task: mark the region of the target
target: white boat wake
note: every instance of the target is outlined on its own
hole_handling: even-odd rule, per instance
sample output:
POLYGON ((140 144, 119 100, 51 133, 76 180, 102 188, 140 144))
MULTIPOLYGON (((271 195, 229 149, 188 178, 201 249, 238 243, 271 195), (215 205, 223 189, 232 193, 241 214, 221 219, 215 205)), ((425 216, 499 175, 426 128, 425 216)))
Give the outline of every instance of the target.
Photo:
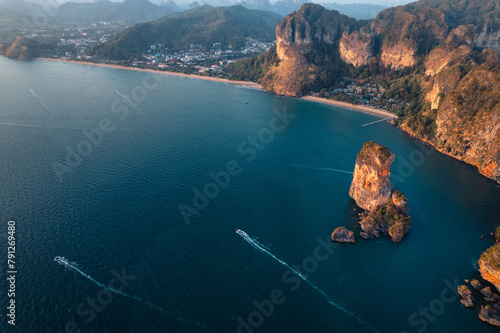
POLYGON ((377 332, 371 325, 357 316, 352 312, 346 309, 340 305, 334 302, 327 294, 314 284, 308 280, 306 276, 294 269, 289 265, 285 262, 277 257, 273 254, 265 249, 261 244, 250 236, 242 230, 238 229, 235 232, 251 245, 258 250, 274 259, 284 266, 288 268, 292 272, 303 280, 314 289, 324 296, 331 305, 347 314, 358 321, 360 323, 364 325, 372 331, 377 332))
POLYGON ((301 168, 305 168, 309 169, 320 170, 332 171, 349 174, 353 174, 353 172, 342 170, 332 168, 322 167, 317 167, 302 165, 298 164, 286 163, 281 162, 281 163, 286 165, 293 166, 301 168))
POLYGON ((133 296, 110 287, 96 280, 89 275, 85 273, 77 267, 75 263, 69 261, 65 258, 57 255, 54 259, 57 263, 77 272, 88 279, 93 282, 97 285, 110 291, 126 297, 131 298, 150 307, 155 310, 168 314, 173 317, 178 321, 188 325, 195 325, 201 329, 206 329, 208 325, 186 317, 186 316, 179 313, 178 311, 171 309, 166 310, 163 308, 146 301, 139 297, 133 296))
POLYGON ((46 110, 50 111, 50 109, 45 102, 43 98, 35 93, 34 89, 30 88, 30 91, 33 96, 34 97, 38 99, 41 106, 45 108, 46 110))
POLYGON ((149 306, 154 309, 162 312, 166 312, 164 309, 138 297, 127 294, 116 289, 110 287, 96 280, 89 275, 85 273, 71 263, 64 257, 57 256, 53 259, 58 263, 79 273, 97 285, 110 291, 121 295, 127 297, 131 298, 149 306))

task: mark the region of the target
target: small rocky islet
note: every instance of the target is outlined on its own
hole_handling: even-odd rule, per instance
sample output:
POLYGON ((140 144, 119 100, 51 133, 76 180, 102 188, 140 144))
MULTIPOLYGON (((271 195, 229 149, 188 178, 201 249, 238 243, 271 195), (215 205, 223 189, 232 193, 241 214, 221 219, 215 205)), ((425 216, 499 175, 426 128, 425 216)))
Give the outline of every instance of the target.
MULTIPOLYGON (((458 286, 458 292, 462 298, 460 301, 465 307, 472 308, 481 302, 481 309, 478 317, 483 321, 495 326, 500 326, 500 237, 500 227, 498 227, 495 233, 496 243, 485 251, 480 257, 478 262, 480 275, 484 282, 484 284, 474 278, 470 283, 471 289, 464 285, 458 286), (489 283, 491 286, 485 285, 489 283)), ((465 280, 468 284, 469 281, 465 280)))
MULTIPOLYGON (((411 219, 408 214, 408 199, 399 191, 393 188, 390 179, 390 167, 396 156, 389 149, 373 141, 365 143, 357 157, 353 178, 349 193, 350 197, 354 199, 357 205, 364 210, 359 216, 361 229, 360 236, 365 239, 378 237, 382 234, 388 234, 394 242, 401 242, 402 238, 410 231, 411 219)), ((351 238, 346 236, 352 233, 352 242, 354 242, 354 233, 341 226, 333 232, 331 237, 332 241, 344 243, 351 238)))

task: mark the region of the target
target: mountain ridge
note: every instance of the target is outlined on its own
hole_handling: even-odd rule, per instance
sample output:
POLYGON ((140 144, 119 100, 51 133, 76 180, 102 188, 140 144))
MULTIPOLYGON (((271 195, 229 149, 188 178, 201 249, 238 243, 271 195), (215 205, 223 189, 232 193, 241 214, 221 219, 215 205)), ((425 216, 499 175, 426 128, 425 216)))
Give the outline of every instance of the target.
POLYGON ((92 52, 103 58, 115 60, 125 60, 139 57, 152 44, 161 43, 171 51, 176 51, 182 49, 188 49, 189 44, 199 44, 205 46, 210 46, 214 43, 220 43, 223 48, 231 47, 235 48, 244 45, 245 36, 266 39, 270 41, 274 39, 273 32, 274 27, 282 17, 274 13, 247 9, 241 6, 219 7, 201 6, 187 11, 160 18, 154 21, 133 26, 121 33, 106 43, 95 48, 92 52))

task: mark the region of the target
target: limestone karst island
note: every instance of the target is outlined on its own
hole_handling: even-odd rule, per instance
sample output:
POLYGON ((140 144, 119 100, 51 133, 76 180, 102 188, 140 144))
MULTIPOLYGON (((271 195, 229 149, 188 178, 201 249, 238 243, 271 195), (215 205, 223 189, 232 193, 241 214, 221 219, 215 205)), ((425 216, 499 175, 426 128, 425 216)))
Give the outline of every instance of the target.
MULTIPOLYGON (((360 236, 365 239, 379 237, 381 233, 389 234, 391 238, 394 242, 401 242, 402 238, 409 232, 411 224, 411 220, 408 214, 408 200, 401 192, 393 188, 390 181, 390 169, 395 157, 389 149, 373 141, 366 142, 357 156, 353 180, 349 192, 349 196, 354 199, 357 205, 365 211, 359 214, 361 220, 360 223, 361 229, 360 236)), ((348 241, 354 241, 354 235, 347 233, 344 227, 340 227, 334 231, 331 237, 333 241, 345 242, 348 241)))

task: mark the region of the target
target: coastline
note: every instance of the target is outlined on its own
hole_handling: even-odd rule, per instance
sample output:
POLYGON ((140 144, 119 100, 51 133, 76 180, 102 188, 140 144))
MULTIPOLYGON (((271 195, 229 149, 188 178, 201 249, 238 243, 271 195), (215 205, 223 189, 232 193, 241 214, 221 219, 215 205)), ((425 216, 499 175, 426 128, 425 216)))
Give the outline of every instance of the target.
POLYGON ((344 108, 355 111, 367 113, 378 116, 384 118, 397 118, 397 115, 379 109, 375 109, 365 106, 357 105, 349 103, 331 100, 329 99, 310 96, 306 96, 299 98, 301 99, 314 102, 330 105, 336 106, 344 108))
POLYGON ((146 72, 158 74, 168 75, 189 78, 202 80, 209 81, 213 81, 234 84, 242 86, 253 89, 262 90, 261 86, 259 83, 244 81, 235 81, 226 79, 204 76, 189 74, 180 73, 150 69, 137 68, 133 67, 129 67, 120 65, 106 64, 102 64, 82 61, 68 60, 45 58, 37 58, 38 60, 42 60, 60 62, 71 63, 94 66, 101 67, 106 67, 125 70, 146 72))
MULTIPOLYGON (((153 73, 173 76, 196 79, 200 80, 220 82, 234 84, 253 89, 265 91, 260 84, 255 82, 241 81, 237 81, 220 78, 173 72, 139 68, 110 64, 104 64, 73 60, 67 60, 48 58, 36 58, 42 60, 68 63, 72 63, 92 66, 113 68, 118 69, 153 73)), ((381 110, 359 105, 310 96, 304 96, 299 99, 320 103, 323 104, 336 106, 355 111, 362 112, 385 118, 397 118, 397 116, 391 113, 381 110)))

